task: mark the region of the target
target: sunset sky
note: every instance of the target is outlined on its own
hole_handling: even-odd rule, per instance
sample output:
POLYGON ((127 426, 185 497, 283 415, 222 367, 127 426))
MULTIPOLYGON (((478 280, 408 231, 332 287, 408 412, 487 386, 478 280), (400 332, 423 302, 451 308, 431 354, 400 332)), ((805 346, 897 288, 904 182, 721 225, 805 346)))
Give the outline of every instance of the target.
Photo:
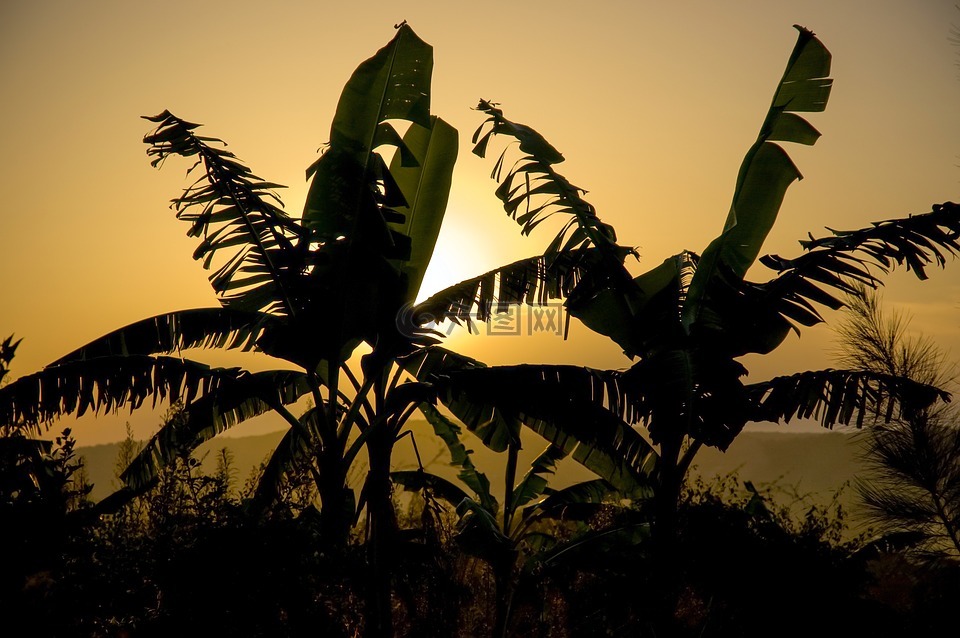
MULTIPOLYGON (((166 205, 186 186, 186 161, 170 161, 160 172, 149 165, 142 138, 152 125, 139 117, 164 110, 205 125, 202 133, 222 138, 259 176, 290 186, 281 193, 288 211, 299 215, 306 190, 304 172, 326 140, 340 91, 354 68, 392 38, 395 24, 405 19, 434 48, 433 111, 460 130, 461 149, 448 211, 423 291, 424 295, 498 265, 543 251, 550 232, 523 238, 493 196, 492 161, 471 155, 470 136, 484 118, 472 109, 481 97, 499 102, 508 118, 536 127, 568 160, 556 168, 587 193, 603 220, 616 227, 621 243, 637 247, 642 260, 630 266, 637 274, 685 248, 699 252, 721 231, 742 157, 753 142, 796 38, 795 22, 813 30, 833 54, 834 88, 826 112, 808 115, 823 136, 814 148, 787 148, 805 178, 792 186, 763 252, 795 257, 800 238, 929 210, 933 203, 960 200, 960 57, 949 36, 960 20, 954 0, 711 1, 481 2, 184 2, 8 0, 0 4, 0 177, 5 209, 0 217, 1 338, 11 333, 24 338, 11 374, 24 375, 111 329, 161 312, 217 304, 200 264, 190 258, 196 244, 166 205)), ((448 346, 491 363, 550 362, 617 368, 630 365, 618 348, 575 324, 568 341, 544 333, 528 338, 453 334, 448 346)), ((884 300, 913 317, 912 325, 960 357, 960 263, 953 262, 922 283, 903 271, 889 278, 884 300)), ((831 327, 821 326, 789 339, 775 355, 746 361, 752 380, 830 364, 831 327)), ((141 436, 152 432, 157 417, 149 414, 82 420, 76 431, 81 444, 117 440, 128 418, 141 436)), ((772 273, 758 265, 748 277, 764 280, 772 273)))

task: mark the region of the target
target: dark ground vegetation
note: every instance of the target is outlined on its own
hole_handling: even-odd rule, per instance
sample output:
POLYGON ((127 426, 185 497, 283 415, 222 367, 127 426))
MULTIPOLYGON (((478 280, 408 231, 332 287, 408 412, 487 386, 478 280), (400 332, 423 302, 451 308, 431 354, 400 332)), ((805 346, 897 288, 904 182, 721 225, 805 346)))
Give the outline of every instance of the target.
MULTIPOLYGON (((326 550, 319 537, 319 520, 303 507, 309 491, 290 490, 268 520, 247 515, 243 504, 250 488, 238 485, 226 455, 215 472, 204 474, 196 460, 178 459, 150 493, 132 500, 112 516, 96 516, 84 496, 82 465, 73 456, 69 432, 30 469, 51 479, 47 485, 33 490, 10 489, 28 466, 3 466, 3 611, 7 627, 21 627, 24 636, 351 636, 363 634, 365 573, 362 538, 339 550, 326 550)), ((858 635, 915 636, 950 632, 960 594, 960 567, 957 562, 921 560, 891 540, 872 544, 866 536, 850 540, 844 534, 847 523, 843 510, 812 506, 800 515, 774 505, 750 484, 730 477, 687 485, 680 510, 676 572, 683 587, 672 614, 676 636, 858 635)), ((650 636, 662 585, 653 576, 641 510, 609 502, 582 521, 552 532, 583 539, 561 555, 544 553, 538 558, 529 546, 517 557, 508 636, 650 636)), ((491 636, 494 620, 493 573, 486 559, 465 552, 454 512, 434 500, 419 495, 397 502, 403 532, 391 556, 394 630, 396 636, 491 636)))

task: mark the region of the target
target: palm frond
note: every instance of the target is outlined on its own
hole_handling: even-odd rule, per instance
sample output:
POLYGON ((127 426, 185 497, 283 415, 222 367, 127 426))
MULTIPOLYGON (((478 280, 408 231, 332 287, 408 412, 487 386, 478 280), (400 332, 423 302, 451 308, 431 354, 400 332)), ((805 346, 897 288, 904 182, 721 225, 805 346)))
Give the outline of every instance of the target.
POLYGON ((613 227, 600 220, 594 207, 581 197, 587 191, 574 185, 554 170, 553 165, 563 161, 563 156, 536 131, 525 125, 512 122, 503 116, 503 111, 494 103, 481 99, 477 109, 488 116, 473 135, 474 153, 484 158, 491 137, 498 135, 506 135, 518 141, 522 156, 509 168, 502 179, 507 150, 503 151, 492 172, 492 177, 500 183, 495 195, 502 201, 505 212, 522 227, 521 231, 525 236, 549 217, 559 214, 570 216, 543 254, 548 264, 559 255, 574 250, 593 246, 611 257, 616 243, 616 234, 613 227))
POLYGON ((419 324, 430 321, 441 322, 446 319, 471 326, 473 321, 486 321, 496 314, 508 312, 510 307, 520 304, 544 306, 554 299, 564 299, 576 288, 591 269, 597 266, 601 256, 595 248, 573 250, 558 256, 549 264, 542 255, 520 260, 456 284, 433 295, 413 308, 413 320, 419 324))
POLYGON ((770 380, 745 386, 753 406, 752 421, 789 422, 792 418, 815 419, 828 429, 838 424, 847 425, 852 422, 860 428, 868 417, 886 421, 915 413, 938 401, 950 401, 950 394, 944 390, 897 376, 866 371, 825 369, 777 377, 770 380))
POLYGON ((51 420, 66 415, 81 416, 88 412, 98 413, 115 412, 126 405, 132 411, 142 406, 147 398, 151 398, 153 407, 163 401, 189 403, 216 390, 220 384, 234 380, 243 373, 237 368, 214 368, 198 362, 171 357, 138 355, 134 356, 115 356, 70 362, 21 377, 0 389, 0 423, 18 426, 34 432, 44 429, 51 420))
POLYGON ((210 268, 217 251, 228 249, 233 253, 210 276, 211 285, 226 305, 243 310, 261 310, 282 315, 296 314, 297 302, 293 297, 294 283, 303 273, 306 244, 303 228, 276 204, 283 205, 273 191, 281 185, 264 181, 239 162, 234 154, 213 144, 223 144, 219 139, 196 135, 194 131, 200 125, 188 122, 165 111, 158 115, 144 118, 159 125, 154 132, 144 137, 144 142, 150 146, 146 154, 155 158, 151 163, 157 167, 171 155, 198 158, 188 174, 201 167, 204 174, 173 202, 177 217, 191 224, 188 235, 202 238, 193 259, 204 260, 204 268, 210 268))
POLYGON ((565 508, 583 504, 601 504, 613 497, 621 494, 607 481, 600 478, 577 483, 558 490, 547 488, 543 492, 548 495, 544 500, 537 504, 537 509, 546 512, 552 512, 561 511, 565 508))
POLYGON ((185 349, 198 348, 237 349, 248 351, 255 349, 257 340, 264 330, 277 327, 277 318, 262 313, 241 311, 228 308, 199 308, 166 313, 135 322, 109 333, 54 361, 46 367, 61 365, 72 361, 85 360, 108 356, 146 355, 178 353, 185 349))
POLYGON ((636 421, 638 404, 625 394, 625 390, 620 383, 620 373, 573 366, 554 366, 520 365, 519 366, 473 367, 446 370, 434 377, 438 390, 438 399, 491 449, 500 452, 504 451, 510 442, 518 443, 521 424, 532 419, 551 418, 573 414, 590 406, 597 406, 629 421, 636 421))
POLYGON ((551 444, 564 450, 570 457, 624 494, 633 495, 650 492, 659 464, 659 454, 647 440, 623 420, 596 405, 584 405, 575 410, 542 418, 526 416, 523 423, 551 444))
MULTIPOLYGON (((449 386, 450 390, 437 398, 489 448, 498 452, 504 452, 511 442, 519 443, 520 422, 515 415, 509 414, 496 405, 479 401, 474 397, 458 391, 456 386, 449 386)), ((423 348, 402 360, 401 366, 419 380, 438 384, 451 374, 459 371, 487 369, 484 364, 437 346, 423 348)), ((438 385, 442 394, 444 385, 438 385)))
POLYGON ((960 251, 960 205, 948 202, 932 206, 932 212, 872 223, 870 227, 852 231, 839 231, 828 229, 833 235, 799 242, 806 252, 791 260, 774 255, 765 255, 760 262, 781 274, 764 284, 748 284, 756 289, 764 301, 773 302, 778 312, 784 317, 808 326, 823 321, 813 303, 836 309, 844 305, 842 300, 834 295, 834 291, 856 295, 860 286, 876 288, 884 283, 870 268, 887 275, 897 266, 904 266, 922 280, 927 278, 927 268, 933 265, 944 267, 948 256, 956 256, 960 251))
POLYGON ((268 412, 276 405, 289 405, 311 391, 304 373, 283 370, 251 373, 240 373, 237 377, 223 381, 208 394, 184 406, 179 418, 171 420, 156 433, 124 471, 121 478, 129 488, 142 489, 154 481, 162 468, 172 463, 179 456, 188 454, 207 441, 238 424, 268 412))
POLYGON ((569 366, 531 366, 452 369, 436 377, 439 400, 489 447, 495 451, 504 451, 511 442, 518 443, 520 426, 526 426, 589 469, 626 492, 635 491, 645 485, 657 462, 657 452, 627 423, 645 418, 646 405, 622 382, 621 373, 569 366))
POLYGON ((319 440, 319 429, 317 425, 317 413, 315 407, 302 415, 298 419, 302 427, 289 429, 280 440, 270 457, 258 481, 256 490, 251 504, 254 511, 262 512, 270 509, 277 501, 282 491, 283 484, 290 472, 304 466, 311 466, 317 458, 316 451, 310 439, 319 440))
POLYGON ((455 353, 439 346, 432 346, 422 348, 400 359, 399 363, 405 370, 419 380, 435 384, 442 395, 437 398, 489 448, 498 452, 503 452, 511 442, 518 443, 521 424, 514 414, 509 414, 496 405, 475 400, 476 398, 459 391, 459 386, 440 383, 448 379, 449 375, 460 371, 488 369, 485 364, 468 357, 455 353), (449 388, 444 395, 444 387, 449 388))
POLYGON ((582 366, 523 364, 451 370, 437 381, 442 389, 456 388, 458 393, 464 393, 476 398, 482 404, 490 400, 519 416, 529 412, 534 416, 546 412, 563 412, 566 404, 579 405, 589 404, 601 407, 629 423, 635 423, 641 419, 646 410, 643 398, 633 393, 633 387, 623 382, 623 373, 616 370, 601 370, 582 366))
POLYGON ((398 363, 402 368, 420 381, 430 382, 450 371, 479 368, 486 368, 485 364, 477 360, 436 345, 420 348, 399 358, 398 363))

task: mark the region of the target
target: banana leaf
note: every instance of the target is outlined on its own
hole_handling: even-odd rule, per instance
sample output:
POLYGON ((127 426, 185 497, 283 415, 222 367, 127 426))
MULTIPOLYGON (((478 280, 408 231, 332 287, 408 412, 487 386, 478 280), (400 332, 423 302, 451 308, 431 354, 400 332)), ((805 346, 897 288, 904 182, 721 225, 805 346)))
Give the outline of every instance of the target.
POLYGON ((797 26, 799 35, 756 141, 747 152, 740 169, 731 206, 721 234, 704 251, 683 308, 683 323, 688 330, 700 319, 709 294, 711 282, 722 267, 742 279, 757 257, 767 234, 775 221, 788 186, 802 176, 783 148, 774 142, 783 141, 812 145, 820 134, 796 113, 821 111, 825 109, 832 85, 829 77, 831 54, 810 30, 797 26))

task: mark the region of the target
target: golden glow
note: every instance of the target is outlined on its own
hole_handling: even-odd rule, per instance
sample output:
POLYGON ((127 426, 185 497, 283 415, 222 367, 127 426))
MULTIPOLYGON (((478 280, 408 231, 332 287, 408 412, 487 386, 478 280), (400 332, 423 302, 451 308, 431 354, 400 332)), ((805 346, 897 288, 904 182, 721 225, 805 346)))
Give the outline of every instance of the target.
MULTIPOLYGON (((539 129, 568 159, 558 167, 617 229, 622 243, 638 247, 643 259, 636 273, 685 248, 699 251, 721 230, 742 156, 754 139, 795 39, 794 22, 813 29, 833 53, 835 86, 828 110, 809 119, 824 135, 813 149, 789 149, 805 179, 792 187, 764 251, 793 256, 807 231, 860 227, 872 221, 928 211, 931 204, 960 197, 957 48, 948 43, 950 24, 960 22, 954 3, 905 1, 780 3, 652 2, 532 5, 495 1, 465 11, 459 2, 390 3, 340 3, 166 2, 161 10, 118 0, 88 4, 53 0, 40 3, 7 2, 0 11, 0 85, 5 89, 0 122, 0 183, 4 197, 0 259, 4 297, 0 333, 24 337, 12 373, 24 374, 118 326, 162 311, 216 304, 201 267, 189 259, 195 244, 165 205, 183 189, 186 164, 173 162, 160 173, 149 167, 140 138, 151 127, 137 116, 168 109, 230 142, 231 148, 263 178, 291 185, 282 195, 291 214, 299 213, 305 192, 304 171, 326 139, 340 89, 355 66, 391 38, 393 24, 404 19, 435 49, 433 110, 459 129, 462 144, 449 211, 420 295, 542 250, 550 232, 523 239, 495 200, 489 173, 496 156, 482 160, 471 154, 470 135, 483 118, 471 109, 481 97, 500 102, 508 117, 539 129)), ((575 325, 568 343, 542 335, 530 339, 454 336, 449 345, 491 363, 549 361, 620 367, 628 364, 616 348, 575 325)), ((960 264, 952 263, 923 283, 898 274, 885 299, 915 315, 913 324, 960 356, 960 264)), ((828 364, 829 329, 821 326, 751 371, 753 378, 828 364)), ((83 423, 77 434, 83 445, 123 437, 122 418, 83 423)), ((138 427, 149 432, 156 417, 146 414, 138 427)), ((765 278, 762 266, 750 275, 765 278)))

